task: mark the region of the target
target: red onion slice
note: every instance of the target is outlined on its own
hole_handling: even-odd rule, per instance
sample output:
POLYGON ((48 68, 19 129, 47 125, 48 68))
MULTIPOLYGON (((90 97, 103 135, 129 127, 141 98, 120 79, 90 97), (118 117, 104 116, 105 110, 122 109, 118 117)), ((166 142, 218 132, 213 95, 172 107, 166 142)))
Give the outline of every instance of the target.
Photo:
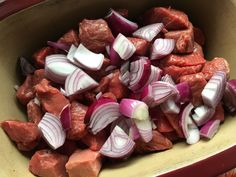
POLYGON ((47 44, 51 47, 55 49, 58 49, 63 51, 68 52, 70 48, 70 45, 63 43, 48 41, 47 40, 47 44))
POLYGON ((229 80, 226 85, 225 92, 224 90, 223 102, 226 108, 229 112, 234 112, 236 109, 236 89, 235 91, 236 80, 229 80))
POLYGON ((191 144, 189 145, 196 144, 200 139, 200 133, 198 128, 196 127, 194 128, 192 128, 188 130, 189 134, 189 136, 186 140, 187 144, 191 144))
POLYGON ((66 130, 70 129, 71 125, 71 118, 70 105, 66 105, 62 110, 60 114, 60 120, 63 128, 66 130))
POLYGON ((181 127, 183 131, 185 137, 187 140, 189 136, 190 136, 188 124, 190 122, 189 119, 191 119, 191 115, 190 117, 191 112, 194 107, 192 104, 193 103, 189 103, 183 110, 181 114, 180 122, 181 126, 181 127))
POLYGON ((30 74, 34 73, 35 69, 32 65, 26 58, 22 57, 20 57, 19 60, 20 64, 21 72, 24 76, 26 76, 30 74))
POLYGON ((45 113, 45 114, 40 122, 39 121, 38 127, 42 134, 44 139, 45 139, 48 144, 52 149, 56 149, 63 145, 65 141, 66 137, 66 135, 65 131, 64 131, 59 118, 49 113, 45 113))
POLYGON ((215 108, 218 104, 222 98, 225 90, 226 84, 226 73, 221 71, 217 71, 208 82, 205 86, 201 94, 204 104, 210 106, 210 107, 215 108))
POLYGON ((121 114, 130 118, 132 118, 140 120, 145 120, 149 119, 149 116, 148 107, 144 102, 132 99, 127 99, 125 98, 121 100, 119 109, 121 114))
POLYGON ((122 129, 118 126, 116 126, 113 130, 111 134, 106 141, 102 147, 99 152, 103 155, 112 158, 121 158, 128 157, 133 151, 135 144, 135 143, 122 129))
POLYGON ((185 103, 185 102, 189 102, 191 98, 191 90, 189 84, 187 82, 184 82, 177 84, 176 87, 178 91, 179 95, 179 97, 178 102, 185 103))
POLYGON ((136 37, 144 39, 148 41, 149 42, 151 42, 154 38, 155 37, 160 33, 164 26, 163 23, 154 23, 156 24, 151 24, 140 28, 133 33, 133 36, 136 37))
POLYGON ((126 71, 123 75, 119 76, 120 81, 126 86, 128 86, 130 82, 130 72, 128 71, 126 71))
POLYGON ((171 39, 156 39, 153 44, 151 49, 151 53, 150 58, 151 60, 160 59, 168 55, 174 50, 175 44, 175 40, 171 39))
POLYGON ((109 124, 114 121, 120 117, 119 106, 119 104, 112 100, 106 99, 99 99, 101 100, 97 100, 90 108, 91 113, 89 113, 85 116, 89 116, 90 121, 89 122, 89 127, 94 135, 95 134, 96 134, 103 129, 109 124), (91 116, 87 115, 90 114, 91 114, 91 116))
POLYGON ((115 127, 118 126, 128 135, 129 133, 130 125, 131 123, 127 121, 132 120, 130 119, 125 118, 127 117, 121 116, 119 118, 112 122, 111 126, 110 130, 111 128, 111 133, 115 127))
POLYGON ((205 138, 212 139, 213 137, 217 132, 219 128, 220 122, 220 120, 211 120, 207 122, 200 130, 200 135, 205 138))
POLYGON ((75 53, 74 56, 75 61, 77 61, 83 68, 91 70, 95 70, 96 71, 100 69, 103 63, 104 57, 104 55, 100 53, 100 54, 93 53, 93 52, 87 49, 84 45, 80 44, 75 53))
POLYGON ((194 114, 192 116, 193 119, 198 126, 200 126, 204 124, 211 119, 215 112, 215 109, 211 108, 209 108, 209 107, 205 105, 201 105, 194 109, 194 114))
POLYGON ((172 85, 166 82, 161 81, 151 82, 153 96, 154 100, 157 105, 162 103, 170 98, 170 97, 175 96, 176 96, 178 92, 177 92, 176 88, 172 85))
POLYGON ((109 13, 105 18, 105 19, 107 22, 112 31, 115 36, 121 33, 127 36, 128 35, 132 34, 134 31, 138 29, 138 25, 135 23, 125 18, 118 13, 112 9, 111 9, 109 13))
POLYGON ((110 65, 106 67, 105 70, 106 72, 114 70, 118 67, 116 66, 110 65))
POLYGON ((66 80, 67 76, 74 72, 77 68, 76 66, 70 63, 67 59, 65 55, 59 54, 53 54, 55 55, 50 55, 46 57, 45 66, 45 74, 47 78, 57 83, 64 84, 65 80, 66 80))
MULTIPOLYGON (((152 83, 153 82, 160 80, 162 74, 162 70, 159 68, 152 65, 151 66, 151 72, 149 78, 144 86, 144 87, 152 83)), ((140 90, 142 90, 141 88, 140 90)))
POLYGON ((175 85, 175 83, 170 75, 166 74, 161 78, 161 81, 169 83, 172 85, 175 85))
POLYGON ((142 92, 140 97, 141 101, 142 101, 148 105, 148 107, 154 107, 156 106, 153 96, 152 87, 153 86, 149 85, 145 87, 142 92))
POLYGON ((112 56, 113 55, 112 52, 116 52, 118 55, 122 60, 126 60, 128 59, 135 53, 136 49, 132 42, 129 41, 124 35, 120 34, 116 37, 116 38, 112 45, 111 50, 110 56, 111 60, 113 59, 112 56))
POLYGON ((70 95, 78 94, 96 87, 98 86, 98 83, 94 80, 87 74, 79 68, 76 70, 66 78, 65 85, 65 91, 67 96, 72 96, 70 95))
POLYGON ((175 98, 170 97, 172 98, 170 98, 161 104, 160 106, 163 112, 169 114, 178 114, 180 112, 180 108, 179 105, 177 105, 174 99, 175 98))
POLYGON ((110 55, 110 49, 111 49, 110 45, 107 45, 105 48, 108 55, 109 57, 110 55))
POLYGON ((150 120, 150 118, 149 118, 145 120, 143 120, 133 119, 136 125, 141 138, 143 139, 143 141, 147 143, 151 141, 153 136, 152 131, 152 124, 150 120))
POLYGON ((72 44, 69 50, 67 55, 67 59, 72 63, 80 67, 82 66, 74 59, 74 57, 75 53, 77 49, 77 47, 76 46, 72 44))
POLYGON ((129 136, 131 139, 136 140, 140 138, 140 134, 138 129, 135 123, 132 119, 126 119, 131 121, 130 122, 129 136))
POLYGON ((137 92, 140 89, 144 87, 149 79, 151 72, 151 64, 149 60, 143 59, 139 59, 141 60, 138 60, 131 62, 130 67, 130 78, 129 87, 133 92, 137 92))

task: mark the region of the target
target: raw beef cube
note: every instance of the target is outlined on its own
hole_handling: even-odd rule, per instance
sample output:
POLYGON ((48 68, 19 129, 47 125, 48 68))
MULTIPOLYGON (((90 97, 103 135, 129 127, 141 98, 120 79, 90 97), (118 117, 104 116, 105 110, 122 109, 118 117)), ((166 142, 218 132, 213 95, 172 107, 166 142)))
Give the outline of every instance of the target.
POLYGON ((224 120, 224 109, 221 102, 216 106, 215 111, 215 113, 212 118, 212 119, 216 120, 220 120, 222 123, 224 120))
POLYGON ((172 127, 173 127, 178 135, 178 137, 183 138, 184 136, 182 129, 179 123, 180 119, 179 121, 179 115, 177 114, 165 114, 167 119, 172 127))
POLYGON ((88 150, 90 149, 85 149, 87 150, 78 150, 73 153, 70 157, 68 162, 66 164, 66 171, 68 172, 69 176, 70 177, 96 177, 98 176, 102 166, 101 157, 101 156, 99 153, 99 152, 88 150))
POLYGON ((150 43, 147 41, 143 39, 131 37, 126 38, 133 43, 136 49, 135 53, 134 54, 142 56, 146 56, 149 48, 150 47, 150 43))
POLYGON ((30 122, 12 121, 4 121, 1 125, 4 130, 8 135, 12 141, 14 141, 17 145, 18 149, 22 151, 29 151, 35 148, 39 142, 41 138, 41 137, 40 133, 36 124, 30 122))
POLYGON ((170 31, 164 34, 165 38, 172 39, 176 40, 175 41, 175 48, 173 52, 176 53, 184 54, 193 52, 194 46, 194 38, 193 27, 191 23, 189 23, 188 27, 189 28, 185 30, 171 31, 170 31))
POLYGON ((36 104, 34 100, 31 100, 27 105, 27 113, 28 121, 33 123, 37 124, 41 121, 43 114, 43 113, 40 106, 36 104))
POLYGON ((192 100, 191 101, 194 106, 198 106, 201 105, 202 101, 201 93, 205 86, 207 82, 205 79, 204 74, 202 73, 199 73, 195 74, 187 75, 180 77, 180 82, 187 82, 189 85, 191 89, 192 96, 192 100))
POLYGON ((57 42, 62 43, 64 43, 70 45, 74 44, 75 46, 79 46, 80 42, 79 37, 79 35, 77 31, 73 29, 71 29, 71 30, 64 34, 57 42))
POLYGON ((82 44, 90 50, 97 53, 104 52, 106 46, 111 44, 114 40, 114 38, 110 29, 108 26, 107 22, 104 20, 103 19, 91 20, 84 19, 83 21, 79 23, 79 37, 82 44))
POLYGON ((154 7, 146 12, 143 19, 145 24, 159 23, 162 22, 167 30, 179 30, 188 28, 188 24, 189 22, 188 17, 184 12, 176 10, 171 8, 159 7, 154 7))
POLYGON ((16 96, 18 100, 19 100, 21 104, 26 105, 27 105, 27 103, 35 97, 35 93, 33 87, 33 77, 32 75, 28 75, 25 80, 23 84, 19 87, 16 93, 16 96))
POLYGON ((173 146, 171 141, 162 135, 162 134, 155 130, 154 132, 153 130, 153 137, 151 141, 147 143, 142 141, 143 140, 138 139, 136 142, 135 152, 140 154, 145 153, 159 151, 169 149, 173 146))
POLYGON ((192 66, 181 67, 172 65, 173 66, 168 66, 163 68, 164 74, 168 74, 173 78, 176 83, 180 82, 179 81, 179 79, 182 75, 183 76, 191 74, 195 74, 200 72, 202 68, 202 67, 201 63, 200 65, 192 66))
POLYGON ((211 79, 211 78, 217 70, 218 71, 222 71, 226 73, 228 79, 229 77, 229 73, 230 71, 229 64, 226 59, 222 58, 219 58, 217 57, 212 60, 205 63, 204 67, 202 69, 202 73, 204 74, 205 78, 207 81, 211 79))
POLYGON ((32 157, 29 163, 29 169, 33 174, 38 176, 41 177, 68 177, 68 175, 66 172, 65 165, 68 160, 68 157, 64 155, 59 154, 50 150, 45 149, 43 150, 37 151, 32 157))
POLYGON ((45 64, 45 60, 46 56, 50 55, 54 53, 54 50, 52 48, 48 47, 45 47, 41 49, 34 53, 33 58, 35 65, 37 68, 44 68, 45 64))
POLYGON ((81 104, 75 101, 74 100, 71 104, 70 110, 71 112, 71 127, 67 132, 67 138, 71 140, 78 140, 82 138, 87 133, 86 128, 85 121, 84 123, 84 118, 88 108, 87 107, 87 106, 81 104))
POLYGON ((48 112, 55 115, 55 116, 59 116, 62 110, 65 106, 69 104, 69 102, 61 92, 57 89, 49 85, 49 81, 45 79, 43 79, 40 83, 35 86, 35 90, 40 101, 43 109, 46 112, 48 112))
POLYGON ((162 67, 171 66, 173 65, 183 67, 188 66, 192 66, 204 64, 206 61, 202 55, 202 51, 201 46, 199 46, 196 42, 195 45, 196 46, 193 52, 194 53, 183 55, 171 54, 161 60, 160 59, 160 64, 162 67))
POLYGON ((81 141, 89 147, 89 149, 94 150, 92 151, 96 151, 100 150, 100 149, 103 145, 105 142, 107 138, 107 136, 105 130, 103 130, 101 131, 95 135, 93 135, 93 134, 89 132, 83 137, 82 137, 81 141))

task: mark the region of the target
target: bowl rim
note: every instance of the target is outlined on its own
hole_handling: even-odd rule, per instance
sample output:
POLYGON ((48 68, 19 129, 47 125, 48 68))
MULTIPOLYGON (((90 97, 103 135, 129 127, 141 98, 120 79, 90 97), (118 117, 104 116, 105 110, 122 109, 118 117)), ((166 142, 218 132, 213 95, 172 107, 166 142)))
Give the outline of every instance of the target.
MULTIPOLYGON (((233 145, 213 155, 197 161, 198 162, 193 162, 192 164, 188 164, 179 168, 171 170, 162 174, 158 175, 160 177, 180 177, 187 176, 191 173, 191 177, 197 177, 201 176, 202 177, 206 176, 206 177, 214 175, 214 176, 219 175, 232 169, 235 168, 236 164, 236 158, 232 158, 236 153, 236 144, 233 145)), ((22 0, 19 4, 18 0, 7 0, 1 3, 0 4, 0 21, 20 11, 46 1, 48 0, 22 0)))
POLYGON ((19 0, 6 0, 0 3, 0 21, 9 16, 19 11, 29 7, 37 4, 46 0, 21 0, 19 3, 19 0))

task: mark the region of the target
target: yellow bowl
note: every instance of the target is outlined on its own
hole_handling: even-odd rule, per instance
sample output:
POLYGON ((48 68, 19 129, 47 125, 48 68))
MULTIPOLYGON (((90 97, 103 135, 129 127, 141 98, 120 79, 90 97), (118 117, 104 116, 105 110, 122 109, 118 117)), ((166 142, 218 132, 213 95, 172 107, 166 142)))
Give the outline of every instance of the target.
MULTIPOLYGON (((216 56, 225 57, 230 64, 231 70, 231 78, 236 78, 236 59, 235 45, 236 43, 236 0, 196 0, 192 1, 186 0, 165 0, 161 1, 129 0, 69 0, 65 1, 53 0, 48 0, 7 17, 0 21, 0 79, 1 83, 0 92, 0 120, 6 120, 13 119, 26 120, 26 116, 24 111, 19 105, 16 100, 13 86, 19 83, 19 75, 16 70, 16 65, 18 56, 31 56, 34 51, 45 44, 47 40, 55 40, 59 37, 71 27, 76 26, 79 21, 84 18, 95 17, 103 17, 110 7, 121 7, 129 9, 131 15, 134 16, 143 12, 147 9, 154 6, 171 6, 178 9, 183 10, 187 13, 194 24, 202 28, 206 34, 207 38, 207 43, 205 49, 207 58, 211 59, 216 56)), ((227 170, 236 166, 236 158, 234 157, 236 153, 236 119, 232 116, 228 116, 215 137, 210 141, 201 141, 194 145, 188 146, 184 142, 178 143, 170 150, 132 158, 124 162, 104 167, 99 177, 148 177, 160 175, 163 176, 194 176, 198 177, 209 176, 215 176, 227 170)), ((0 128, 0 168, 0 177, 28 177, 33 176, 28 170, 28 158, 20 153, 2 130, 0 128)))

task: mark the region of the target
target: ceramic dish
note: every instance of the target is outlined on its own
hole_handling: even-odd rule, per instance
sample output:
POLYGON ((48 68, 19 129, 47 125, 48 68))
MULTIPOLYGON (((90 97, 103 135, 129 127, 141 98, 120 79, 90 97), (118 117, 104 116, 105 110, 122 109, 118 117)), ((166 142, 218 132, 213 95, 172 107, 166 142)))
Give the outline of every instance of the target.
MULTIPOLYGON (((20 82, 16 66, 18 56, 30 56, 37 49, 43 46, 47 40, 55 40, 71 27, 76 25, 82 18, 97 17, 103 17, 106 13, 109 7, 124 7, 130 10, 131 15, 139 14, 151 7, 164 5, 169 6, 185 11, 193 23, 202 28, 207 36, 207 43, 205 48, 207 60, 217 56, 221 56, 227 59, 230 64, 231 72, 231 78, 236 78, 236 59, 235 45, 236 43, 236 0, 215 0, 214 2, 209 0, 177 0, 173 1, 165 0, 161 1, 129 0, 61 0, 48 0, 27 8, 7 17, 5 16, 16 11, 0 11, 1 17, 3 18, 0 22, 0 79, 1 83, 0 92, 0 121, 5 120, 14 119, 25 120, 27 117, 17 102, 13 86, 20 82)), ((227 116, 226 121, 221 126, 218 134, 210 141, 204 141, 202 140, 198 143, 190 146, 183 142, 177 144, 170 150, 129 159, 128 161, 104 167, 99 177, 120 177, 122 176, 131 177, 172 176, 189 176, 194 177, 215 176, 228 170, 236 166, 236 158, 234 158, 236 151, 236 118, 233 116, 227 116)), ((17 177, 21 176, 28 177, 33 176, 28 170, 28 157, 21 154, 2 130, 0 128, 0 137, 1 141, 0 150, 0 164, 1 168, 0 173, 0 177, 17 177)), ((25 6, 21 6, 21 9, 25 6)))

